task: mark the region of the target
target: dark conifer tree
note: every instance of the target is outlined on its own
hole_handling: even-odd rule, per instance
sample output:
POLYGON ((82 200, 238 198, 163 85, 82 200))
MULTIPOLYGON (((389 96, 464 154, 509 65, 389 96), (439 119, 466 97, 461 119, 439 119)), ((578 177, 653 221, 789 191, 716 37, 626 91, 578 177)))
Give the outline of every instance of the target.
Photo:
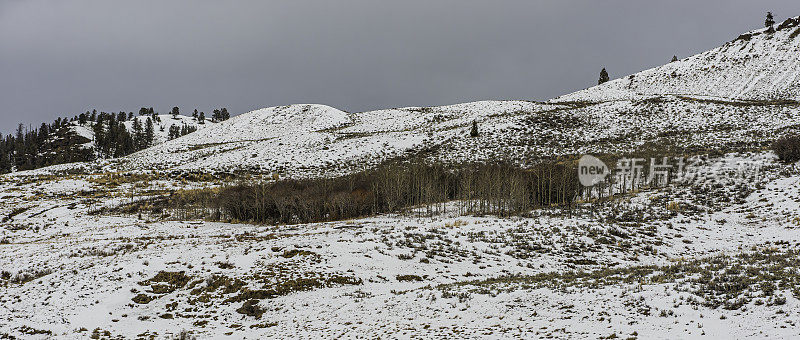
MULTIPOLYGON (((50 134, 50 130, 47 124, 46 123, 42 123, 38 131, 37 136, 36 143, 40 145, 42 145, 48 138, 50 134)), ((55 125, 54 129, 58 129, 60 127, 56 126, 55 125)))
POLYGON ((176 125, 171 125, 169 128, 168 135, 168 139, 171 140, 180 137, 180 128, 176 125))
POLYGON ((598 85, 602 84, 609 81, 610 79, 608 74, 605 68, 603 68, 600 73, 600 76, 598 81, 598 85))
POLYGON ((7 173, 11 171, 11 164, 6 149, 5 141, 3 141, 3 142, 0 146, 0 174, 5 173, 7 173))
POLYGON ((147 118, 144 129, 144 136, 143 147, 146 148, 152 146, 154 141, 154 126, 153 121, 149 118, 147 118))
POLYGON ((132 139, 130 135, 122 122, 119 122, 116 128, 115 140, 113 153, 113 157, 120 157, 124 156, 133 152, 133 146, 132 139))
POLYGON ((479 135, 478 126, 476 121, 474 120, 473 120, 471 129, 470 134, 471 137, 478 137, 479 135))
POLYGON ((107 134, 106 143, 103 150, 107 158, 108 157, 113 157, 115 151, 117 147, 118 138, 116 138, 118 130, 116 115, 112 113, 108 115, 107 126, 107 134))
POLYGON ((141 123, 138 118, 133 120, 132 127, 132 133, 133 143, 135 151, 137 151, 145 148, 144 130, 141 123))
POLYGON ((766 18, 765 21, 765 27, 769 28, 768 29, 768 32, 774 32, 774 27, 775 21, 772 12, 767 12, 766 18))
POLYGON ((93 125, 93 133, 94 137, 95 151, 100 155, 102 152, 103 147, 102 147, 105 143, 105 132, 102 120, 97 120, 93 125))

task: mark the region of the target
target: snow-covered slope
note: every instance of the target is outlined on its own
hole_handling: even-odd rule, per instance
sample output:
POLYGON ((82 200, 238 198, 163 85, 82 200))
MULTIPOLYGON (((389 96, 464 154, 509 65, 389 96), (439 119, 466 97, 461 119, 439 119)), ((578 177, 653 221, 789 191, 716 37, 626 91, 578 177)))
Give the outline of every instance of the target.
MULTIPOLYGON (((212 120, 207 119, 201 124, 196 118, 181 115, 175 116, 166 114, 162 115, 157 115, 158 119, 153 122, 155 135, 154 142, 155 145, 162 143, 168 140, 169 130, 174 125, 180 128, 184 126, 193 127, 200 130, 215 124, 212 120)), ((140 124, 144 127, 146 122, 147 116, 138 116, 133 119, 139 120, 140 124)), ((133 125, 133 120, 124 122, 124 123, 128 131, 132 131, 133 125)))
POLYGON ((212 127, 120 159, 117 165, 125 169, 194 169, 231 171, 238 170, 271 171, 282 173, 313 170, 319 173, 390 158, 429 146, 441 145, 452 139, 463 137, 473 120, 481 121, 489 119, 497 123, 510 119, 523 113, 556 108, 560 105, 546 105, 522 101, 500 102, 491 101, 432 108, 409 108, 382 110, 359 113, 348 113, 323 105, 297 105, 267 108, 246 113, 212 127))
POLYGON ((320 131, 351 123, 347 113, 326 106, 316 105, 296 105, 288 107, 276 107, 257 110, 243 114, 218 124, 212 128, 201 130, 178 139, 151 148, 125 158, 126 164, 137 168, 146 167, 161 168, 179 166, 202 166, 214 164, 236 164, 235 167, 245 166, 271 159, 276 154, 290 152, 289 148, 296 149, 322 143, 326 135, 320 131))
POLYGON ((112 164, 113 169, 174 169, 208 171, 248 171, 275 172, 292 176, 324 176, 355 169, 391 158, 413 154, 423 154, 441 161, 532 161, 544 157, 595 152, 629 152, 647 143, 681 148, 761 147, 779 135, 800 126, 800 110, 796 101, 800 96, 800 19, 791 19, 779 25, 774 33, 759 30, 744 34, 726 45, 695 56, 542 103, 522 101, 486 101, 428 108, 417 107, 348 113, 324 105, 296 105, 255 110, 204 130, 131 155, 112 164), (480 137, 469 137, 472 120, 479 124, 480 137))
POLYGON ((488 161, 534 162, 544 157, 609 152, 632 152, 646 145, 690 149, 761 148, 788 131, 797 131, 800 127, 800 106, 790 103, 774 104, 715 101, 692 97, 664 96, 655 99, 613 101, 593 103, 557 103, 547 104, 519 101, 487 101, 439 107, 392 109, 350 114, 322 105, 297 105, 264 109, 247 113, 211 127, 114 161, 107 170, 166 170, 275 172, 289 177, 328 176, 355 170, 395 157, 418 155, 445 162, 488 161), (480 136, 470 137, 471 121, 478 122, 480 136))
MULTIPOLYGON (((200 130, 215 124, 212 120, 208 119, 202 124, 196 119, 192 117, 179 115, 175 116, 165 114, 159 115, 154 119, 150 116, 137 116, 130 120, 123 122, 125 127, 128 132, 133 132, 134 120, 138 120, 144 129, 146 121, 149 117, 153 121, 154 129, 154 145, 160 144, 169 140, 169 131, 172 126, 176 126, 179 128, 186 126, 195 128, 200 130)), ((95 122, 89 122, 84 124, 80 124, 76 121, 71 123, 70 130, 76 135, 91 141, 85 144, 85 147, 93 147, 94 133, 92 127, 95 122)))
POLYGON ((92 213, 98 207, 119 207, 157 195, 171 200, 183 191, 216 184, 151 175, 99 174, 66 176, 0 177, 0 339, 102 339, 133 338, 175 339, 183 329, 199 339, 343 338, 576 339, 797 339, 800 310, 798 243, 800 236, 800 167, 778 164, 770 153, 749 153, 691 162, 699 176, 695 185, 648 189, 607 202, 599 201, 569 209, 540 209, 527 216, 462 216, 455 210, 427 219, 411 212, 332 222, 274 226, 187 220, 185 212, 143 209, 92 213), (743 161, 763 164, 758 176, 726 176, 723 186, 712 173, 735 174, 743 161))
POLYGON ((777 26, 774 34, 762 29, 743 34, 736 39, 720 47, 674 62, 629 76, 611 81, 598 86, 556 98, 553 102, 578 101, 600 101, 638 99, 647 96, 671 94, 714 97, 724 99, 755 100, 800 100, 800 17, 789 19, 777 26))

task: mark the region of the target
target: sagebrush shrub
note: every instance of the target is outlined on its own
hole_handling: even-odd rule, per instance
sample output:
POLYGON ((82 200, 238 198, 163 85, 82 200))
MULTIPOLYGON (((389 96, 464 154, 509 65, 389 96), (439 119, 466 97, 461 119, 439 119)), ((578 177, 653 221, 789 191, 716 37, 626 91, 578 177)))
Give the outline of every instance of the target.
POLYGON ((800 135, 792 135, 783 137, 775 141, 772 146, 772 150, 774 151, 781 161, 792 163, 800 160, 800 135))

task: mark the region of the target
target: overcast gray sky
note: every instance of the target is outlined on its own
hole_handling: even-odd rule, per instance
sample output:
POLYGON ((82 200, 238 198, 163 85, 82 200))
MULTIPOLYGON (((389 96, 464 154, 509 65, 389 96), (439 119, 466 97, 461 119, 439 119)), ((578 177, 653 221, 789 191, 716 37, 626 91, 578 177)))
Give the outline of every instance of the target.
POLYGON ((152 106, 162 113, 177 105, 186 113, 195 108, 209 113, 214 107, 227 107, 234 114, 264 107, 297 103, 322 103, 352 112, 391 107, 440 105, 487 99, 544 100, 593 85, 602 66, 615 78, 665 63, 675 54, 682 57, 708 50, 736 37, 741 32, 762 27, 766 10, 774 11, 777 22, 800 14, 800 0, 673 0, 669 1, 561 0, 537 1, 402 0, 178 1, 72 1, 0 0, 0 132, 10 133, 19 122, 35 125, 95 108, 101 111, 137 111, 140 106, 152 106))

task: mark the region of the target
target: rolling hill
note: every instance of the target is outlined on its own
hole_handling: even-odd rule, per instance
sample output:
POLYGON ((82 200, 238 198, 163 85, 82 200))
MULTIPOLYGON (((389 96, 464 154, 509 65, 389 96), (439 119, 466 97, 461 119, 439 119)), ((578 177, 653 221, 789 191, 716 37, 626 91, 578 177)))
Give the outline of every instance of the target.
POLYGON ((800 17, 788 19, 776 27, 775 33, 769 32, 766 28, 742 34, 735 39, 717 48, 671 63, 608 82, 602 85, 562 96, 552 100, 553 102, 574 101, 599 101, 640 99, 649 96, 672 95, 697 96, 723 100, 770 101, 800 100, 800 22, 800 17))
POLYGON ((529 163, 545 158, 588 153, 626 153, 647 146, 680 150, 763 148, 778 136, 800 128, 800 18, 792 18, 778 25, 774 33, 761 29, 746 33, 720 47, 674 62, 544 102, 514 101, 484 101, 436 107, 412 107, 350 113, 327 106, 308 104, 273 107, 252 111, 194 133, 103 164, 105 171, 161 170, 277 173, 289 177, 327 176, 352 171, 393 158, 415 155, 443 162, 503 161, 529 163), (473 138, 468 135, 473 121, 478 123, 480 135, 473 138))

